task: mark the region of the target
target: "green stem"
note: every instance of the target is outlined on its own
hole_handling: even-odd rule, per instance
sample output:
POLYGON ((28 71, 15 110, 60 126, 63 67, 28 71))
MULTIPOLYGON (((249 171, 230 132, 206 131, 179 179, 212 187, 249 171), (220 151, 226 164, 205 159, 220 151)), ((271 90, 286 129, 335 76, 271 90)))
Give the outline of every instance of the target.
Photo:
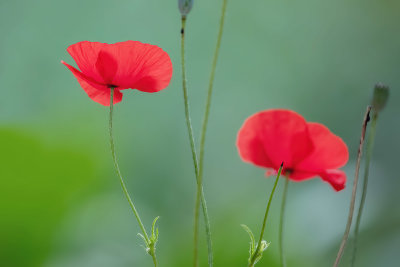
MULTIPOLYGON (((194 139, 194 136, 190 116, 189 103, 188 99, 187 84, 186 76, 185 57, 185 35, 186 17, 182 17, 181 40, 181 54, 182 76, 183 91, 185 111, 185 115, 187 127, 190 143, 193 163, 194 165, 197 187, 198 189, 200 184, 200 201, 201 201, 207 239, 208 249, 208 262, 210 267, 212 267, 213 263, 212 243, 211 236, 211 230, 208 213, 206 202, 202 185, 199 181, 199 172, 197 156, 194 139)), ((195 208, 195 212, 194 233, 194 266, 198 266, 198 244, 199 236, 198 238, 199 218, 199 210, 195 208)), ((196 194, 196 202, 195 207, 199 206, 198 205, 198 198, 196 194)))
POLYGON ((155 253, 155 251, 152 251, 154 252, 149 254, 152 256, 153 262, 155 267, 158 267, 157 259, 155 253))
POLYGON ((201 188, 201 196, 202 208, 204 219, 206 234, 208 250, 208 261, 209 267, 212 267, 213 265, 213 251, 212 247, 211 230, 210 222, 208 214, 208 211, 205 198, 204 195, 204 191, 202 186, 201 188))
POLYGON ((333 266, 336 267, 339 265, 341 257, 342 257, 348 238, 352 222, 353 215, 357 189, 358 179, 363 147, 368 121, 371 119, 369 115, 371 110, 371 106, 368 106, 363 120, 360 142, 358 150, 358 156, 356 165, 355 176, 353 184, 352 194, 349 211, 348 218, 345 231, 343 236, 337 256, 335 262, 333 266))
POLYGON ((213 87, 214 80, 215 78, 215 74, 221 43, 224 25, 226 10, 227 4, 227 0, 224 0, 223 3, 221 15, 220 19, 219 30, 217 39, 217 43, 215 48, 210 77, 207 96, 206 105, 203 121, 201 133, 200 150, 200 154, 199 158, 200 158, 199 164, 200 178, 200 182, 202 182, 203 172, 204 159, 204 155, 205 141, 208 123, 211 103, 213 87))
POLYGON ((366 160, 365 164, 364 177, 362 193, 357 217, 355 226, 354 235, 354 241, 352 257, 351 266, 355 266, 355 261, 357 249, 357 245, 359 230, 363 209, 364 208, 367 191, 368 184, 369 170, 370 162, 372 155, 373 146, 375 137, 377 120, 378 116, 377 112, 374 112, 371 123, 370 131, 367 143, 366 154, 366 160))
POLYGON ((188 95, 187 84, 186 72, 185 61, 185 35, 186 17, 182 17, 181 36, 181 55, 182 77, 182 84, 184 100, 185 114, 186 121, 189 137, 191 149, 192 157, 194 164, 195 171, 197 177, 198 169, 198 164, 194 138, 190 114, 188 95))
POLYGON ((286 265, 284 254, 283 241, 283 229, 284 219, 286 204, 287 194, 289 182, 289 178, 285 178, 284 190, 283 192, 282 201, 280 218, 279 233, 279 250, 281 265, 283 267, 287 266, 286 265))
MULTIPOLYGON (((208 215, 207 210, 205 203, 204 194, 202 186, 203 182, 204 151, 205 145, 205 141, 208 123, 211 103, 212 94, 216 68, 220 49, 222 37, 224 26, 227 3, 227 0, 223 0, 223 4, 222 7, 216 46, 215 49, 212 64, 210 77, 207 96, 206 104, 201 133, 200 145, 199 162, 199 171, 198 175, 196 201, 195 213, 198 217, 198 213, 200 202, 200 198, 203 203, 203 212, 205 217, 206 225, 206 229, 208 248, 208 258, 209 266, 213 266, 213 261, 212 244, 210 228, 208 215)), ((198 221, 198 218, 194 219, 198 221)))
POLYGON ((283 163, 282 163, 278 171, 278 173, 272 190, 270 195, 265 213, 262 226, 260 235, 258 243, 255 251, 253 255, 249 264, 249 267, 251 267, 255 265, 255 262, 260 249, 264 233, 268 216, 269 211, 272 201, 273 196, 276 188, 282 171, 283 165, 283 163))
MULTIPOLYGON (((113 121, 112 123, 113 115, 113 105, 114 89, 112 86, 110 89, 110 101, 109 124, 109 134, 111 151, 114 165, 117 175, 119 178, 120 183, 123 191, 136 218, 142 232, 145 240, 147 244, 150 243, 150 240, 143 224, 141 220, 138 212, 134 204, 132 199, 129 194, 124 181, 121 174, 116 155, 113 134, 113 121)), ((157 267, 157 262, 154 250, 152 253, 148 253, 152 256, 155 267, 157 267)))

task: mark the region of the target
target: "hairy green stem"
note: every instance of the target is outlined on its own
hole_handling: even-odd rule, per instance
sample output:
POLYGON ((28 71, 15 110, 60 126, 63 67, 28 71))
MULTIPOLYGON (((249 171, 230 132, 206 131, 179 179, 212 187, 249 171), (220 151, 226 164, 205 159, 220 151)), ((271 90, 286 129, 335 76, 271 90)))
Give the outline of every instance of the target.
MULTIPOLYGON (((181 38, 181 55, 182 77, 182 84, 184 100, 185 112, 186 123, 189 136, 191 150, 193 163, 194 165, 197 187, 198 189, 200 184, 200 199, 202 206, 207 240, 208 250, 208 262, 210 267, 214 266, 213 265, 212 240, 211 237, 211 230, 208 213, 206 201, 204 195, 204 191, 201 183, 199 183, 199 172, 197 156, 194 139, 194 136, 190 117, 190 113, 188 97, 187 86, 186 72, 185 61, 185 35, 186 17, 182 17, 181 38)), ((198 206, 198 198, 196 194, 194 229, 194 266, 198 266, 198 244, 199 236, 198 238, 199 218, 199 211, 196 207, 198 206)))
POLYGON ((265 213, 262 226, 260 235, 258 243, 255 251, 252 257, 251 256, 251 260, 249 263, 249 267, 253 267, 255 264, 256 259, 259 252, 264 234, 265 229, 268 216, 268 215, 272 201, 273 196, 279 180, 283 167, 283 163, 282 163, 278 171, 278 173, 272 190, 270 195, 265 213))
POLYGON ((279 229, 279 251, 281 266, 284 267, 286 266, 285 257, 284 257, 283 238, 283 228, 284 220, 286 205, 287 194, 289 182, 289 178, 286 177, 285 180, 284 188, 283 192, 281 208, 280 220, 279 229))
MULTIPOLYGON (((111 151, 114 165, 117 175, 119 178, 120 183, 123 191, 135 216, 145 239, 146 243, 150 243, 150 240, 143 224, 140 218, 139 214, 127 189, 124 181, 121 174, 116 155, 113 134, 113 121, 112 123, 113 115, 113 105, 114 89, 112 86, 110 89, 110 100, 109 123, 109 135, 111 151)), ((148 253, 152 256, 155 267, 157 267, 157 262, 155 254, 154 248, 148 253)))
POLYGON ((186 17, 182 17, 181 36, 181 55, 182 77, 182 84, 184 100, 185 114, 186 121, 189 137, 192 156, 192 157, 194 164, 195 171, 197 177, 198 169, 198 163, 196 150, 191 120, 190 113, 188 96, 187 83, 186 73, 185 60, 185 35, 186 17))
POLYGON ((370 163, 372 155, 373 146, 375 137, 377 120, 378 116, 377 112, 374 112, 372 117, 370 131, 368 138, 366 150, 366 159, 364 173, 364 177, 362 193, 361 199, 360 201, 358 213, 355 226, 354 235, 354 242, 352 255, 351 266, 355 266, 355 261, 357 249, 357 245, 359 230, 363 209, 364 208, 367 191, 368 184, 369 170, 370 163))
POLYGON ((352 194, 351 199, 349 211, 348 218, 345 231, 342 239, 336 259, 333 266, 336 267, 339 265, 341 257, 342 257, 348 238, 352 222, 353 215, 357 189, 360 165, 362 156, 363 147, 366 131, 367 125, 370 119, 371 106, 368 106, 363 120, 359 147, 358 150, 358 156, 356 165, 355 176, 353 184, 352 194))

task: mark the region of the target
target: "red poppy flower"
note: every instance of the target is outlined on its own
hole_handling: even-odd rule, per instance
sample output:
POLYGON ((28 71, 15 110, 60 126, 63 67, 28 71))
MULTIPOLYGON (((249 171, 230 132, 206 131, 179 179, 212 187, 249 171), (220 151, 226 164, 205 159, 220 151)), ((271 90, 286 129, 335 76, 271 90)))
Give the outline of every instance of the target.
POLYGON ((272 169, 276 171, 278 170, 282 162, 284 162, 283 174, 294 181, 301 181, 319 176, 325 181, 329 183, 337 191, 344 189, 346 180, 346 174, 337 168, 344 166, 348 160, 348 150, 346 145, 341 138, 335 135, 325 126, 318 123, 306 122, 304 118, 295 112, 288 110, 277 109, 258 112, 247 119, 238 133, 237 144, 240 156, 245 162, 249 162, 257 166, 272 169))
POLYGON ((95 42, 84 41, 69 46, 67 50, 73 58, 78 66, 80 71, 63 61, 61 62, 68 67, 77 79, 81 86, 92 100, 105 106, 109 106, 110 98, 110 87, 114 87, 114 105, 122 100, 122 95, 121 90, 128 89, 136 89, 141 91, 150 93, 159 91, 167 87, 172 77, 172 63, 167 53, 160 48, 154 45, 146 44, 136 41, 128 41, 110 44, 95 42))

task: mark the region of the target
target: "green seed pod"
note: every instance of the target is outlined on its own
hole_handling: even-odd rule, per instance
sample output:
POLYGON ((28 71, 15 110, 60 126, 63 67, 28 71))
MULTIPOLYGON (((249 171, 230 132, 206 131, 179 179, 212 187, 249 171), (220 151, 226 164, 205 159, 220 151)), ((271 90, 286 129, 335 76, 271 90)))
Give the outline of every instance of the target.
POLYGON ((182 17, 186 17, 188 15, 192 8, 194 0, 178 0, 178 5, 180 12, 182 16, 182 17))
POLYGON ((380 83, 379 83, 375 85, 373 94, 372 103, 371 103, 373 107, 377 113, 381 111, 385 106, 389 96, 389 87, 384 85, 380 83))

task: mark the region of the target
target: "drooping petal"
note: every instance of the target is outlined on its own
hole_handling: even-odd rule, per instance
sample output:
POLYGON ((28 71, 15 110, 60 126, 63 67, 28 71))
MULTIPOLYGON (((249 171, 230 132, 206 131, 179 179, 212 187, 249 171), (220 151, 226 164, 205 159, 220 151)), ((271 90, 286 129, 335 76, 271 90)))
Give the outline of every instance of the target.
POLYGON ((327 170, 321 173, 320 175, 322 179, 330 184, 336 191, 340 191, 344 189, 345 188, 346 180, 346 175, 344 171, 336 169, 331 169, 333 170, 327 170))
POLYGON ((268 110, 257 113, 248 118, 240 130, 238 135, 238 139, 237 143, 240 155, 246 161, 251 162, 256 165, 266 167, 271 167, 277 169, 283 161, 286 168, 291 168, 313 151, 313 145, 309 136, 306 121, 298 114, 289 110, 277 109, 275 110, 268 110))
MULTIPOLYGON (((63 61, 60 61, 71 71, 78 81, 81 86, 88 95, 92 100, 101 104, 105 106, 110 106, 110 89, 106 86, 102 84, 98 84, 89 77, 82 73, 78 70, 72 66, 68 64, 63 61)), ((122 94, 117 88, 114 92, 113 103, 116 104, 122 100, 122 94)))
POLYGON ((343 166, 347 163, 349 155, 347 146, 346 145, 341 138, 332 133, 327 127, 321 124, 317 123, 307 123, 308 127, 308 131, 314 145, 314 149, 311 154, 304 158, 301 162, 297 164, 295 168, 299 170, 312 172, 316 173, 328 169, 335 169, 339 168, 343 166))
POLYGON ((317 173, 310 172, 298 170, 294 170, 289 176, 289 177, 292 181, 299 182, 319 177, 324 181, 329 183, 336 191, 339 191, 345 188, 346 180, 346 176, 345 172, 342 171, 337 169, 328 169, 330 170, 325 170, 321 172, 317 173))
POLYGON ((106 78, 104 79, 103 75, 109 76, 108 73, 116 72, 117 64, 108 65, 103 63, 108 63, 101 61, 106 61, 103 56, 99 61, 99 55, 100 51, 105 50, 109 44, 97 42, 82 41, 72 45, 70 45, 67 49, 68 52, 75 61, 78 67, 82 73, 91 78, 98 83, 107 84, 106 78), (112 70, 106 71, 108 66, 112 70))
POLYGON ((154 45, 146 44, 136 41, 128 41, 114 44, 112 44, 106 47, 104 51, 114 58, 118 64, 118 69, 111 83, 118 86, 118 88, 123 89, 131 88, 146 92, 157 92, 167 87, 172 77, 172 63, 168 54, 159 47, 154 45))

